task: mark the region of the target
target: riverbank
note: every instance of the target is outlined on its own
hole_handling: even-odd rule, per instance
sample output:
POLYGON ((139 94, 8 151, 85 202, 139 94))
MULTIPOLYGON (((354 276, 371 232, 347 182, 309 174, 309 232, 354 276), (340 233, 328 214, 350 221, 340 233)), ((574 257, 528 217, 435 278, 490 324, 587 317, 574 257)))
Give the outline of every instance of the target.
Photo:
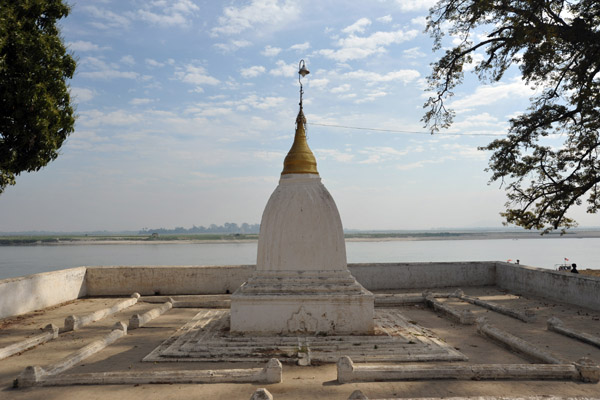
MULTIPOLYGON (((175 235, 76 235, 0 236, 0 246, 31 245, 120 244, 159 244, 182 243, 190 244, 254 242, 258 241, 258 234, 201 234, 187 235, 183 234, 175 235)), ((386 241, 452 240, 486 240, 509 239, 515 240, 526 239, 571 238, 579 239, 584 238, 600 238, 600 230, 572 230, 563 235, 559 233, 553 233, 542 235, 538 232, 522 231, 417 231, 395 232, 352 232, 344 234, 347 242, 386 241)))

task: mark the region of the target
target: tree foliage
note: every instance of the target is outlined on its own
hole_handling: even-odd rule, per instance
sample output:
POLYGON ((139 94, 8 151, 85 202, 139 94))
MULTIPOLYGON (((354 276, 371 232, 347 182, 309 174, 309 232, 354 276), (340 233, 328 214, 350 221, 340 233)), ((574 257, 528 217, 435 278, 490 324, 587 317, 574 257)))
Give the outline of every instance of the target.
POLYGON ((565 214, 573 206, 587 202, 587 212, 595 214, 600 206, 600 193, 598 189, 600 165, 598 155, 600 119, 600 2, 596 0, 440 0, 430 11, 427 28, 434 39, 434 50, 440 50, 445 33, 460 38, 460 43, 446 52, 432 67, 432 72, 428 79, 430 89, 436 93, 425 103, 426 113, 423 120, 433 133, 451 125, 455 113, 444 104, 462 81, 465 64, 473 62, 474 54, 483 54, 483 60, 477 63, 474 71, 481 80, 500 81, 511 66, 518 67, 526 84, 537 88, 537 94, 532 97, 527 111, 510 120, 507 136, 492 142, 481 149, 492 151, 488 170, 492 173, 490 182, 500 181, 507 191, 506 211, 502 213, 506 223, 512 223, 528 229, 542 229, 546 232, 560 228, 565 229, 577 224, 565 214), (563 144, 558 148, 543 144, 546 137, 561 138, 563 144))
POLYGON ((70 97, 66 80, 73 76, 76 64, 72 56, 68 54, 60 36, 57 21, 69 14, 69 8, 60 0, 2 0, 0 7, 0 194, 9 185, 15 185, 15 176, 24 171, 37 171, 58 156, 58 150, 64 141, 74 128, 74 111, 70 103, 70 97))

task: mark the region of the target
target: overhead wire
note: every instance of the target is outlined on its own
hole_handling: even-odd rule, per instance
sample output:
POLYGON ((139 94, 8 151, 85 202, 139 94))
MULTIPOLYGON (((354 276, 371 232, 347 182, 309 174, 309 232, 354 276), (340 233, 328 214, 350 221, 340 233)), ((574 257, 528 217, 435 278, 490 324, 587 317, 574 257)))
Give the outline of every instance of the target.
MULTIPOLYGON (((324 126, 324 127, 341 128, 359 130, 374 131, 396 133, 421 134, 425 134, 429 135, 432 133, 425 131, 411 131, 407 130, 387 129, 378 128, 360 127, 342 125, 317 123, 311 122, 307 122, 307 125, 324 126)), ((499 137, 505 135, 499 134, 489 134, 483 133, 479 134, 473 133, 455 133, 448 132, 444 133, 437 133, 441 135, 466 136, 490 136, 499 137)))

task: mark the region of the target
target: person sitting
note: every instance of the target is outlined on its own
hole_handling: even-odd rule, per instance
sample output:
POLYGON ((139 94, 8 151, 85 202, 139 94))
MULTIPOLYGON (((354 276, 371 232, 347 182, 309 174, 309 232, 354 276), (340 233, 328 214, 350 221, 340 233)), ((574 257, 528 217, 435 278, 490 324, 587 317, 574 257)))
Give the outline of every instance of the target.
POLYGON ((574 262, 571 266, 571 271, 569 272, 574 273, 578 274, 579 273, 577 269, 577 266, 574 262))

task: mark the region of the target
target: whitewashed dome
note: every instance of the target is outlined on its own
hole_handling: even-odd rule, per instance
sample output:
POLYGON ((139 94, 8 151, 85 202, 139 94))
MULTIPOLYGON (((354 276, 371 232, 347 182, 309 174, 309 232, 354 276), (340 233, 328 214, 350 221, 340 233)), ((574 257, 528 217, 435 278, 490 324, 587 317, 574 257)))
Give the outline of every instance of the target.
POLYGON ((264 271, 277 270, 281 271, 300 270, 310 271, 319 270, 346 270, 347 264, 343 228, 337 207, 331 195, 322 183, 318 174, 282 174, 279 184, 271 196, 266 206, 262 217, 257 256, 257 270, 264 271))

